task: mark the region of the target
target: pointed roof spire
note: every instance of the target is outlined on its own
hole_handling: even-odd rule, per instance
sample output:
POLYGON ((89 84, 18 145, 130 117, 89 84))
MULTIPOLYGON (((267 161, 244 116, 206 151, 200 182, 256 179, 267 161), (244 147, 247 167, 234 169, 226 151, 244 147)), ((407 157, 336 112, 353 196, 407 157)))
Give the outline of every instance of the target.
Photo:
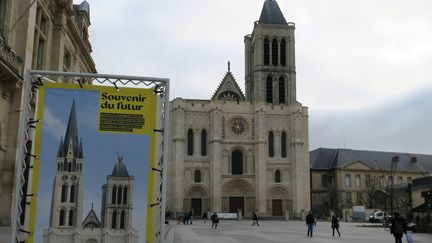
POLYGON ((63 146, 63 153, 65 153, 68 151, 69 143, 72 143, 72 147, 74 155, 74 156, 78 156, 77 152, 79 147, 78 140, 77 118, 76 113, 75 98, 74 97, 70 112, 69 119, 65 136, 63 146))
POLYGON ((118 155, 118 160, 115 166, 114 167, 113 171, 111 175, 111 176, 116 177, 129 177, 129 174, 127 170, 126 166, 123 162, 123 153, 120 157, 120 155, 118 155))
POLYGON ((228 72, 230 72, 230 61, 228 61, 227 65, 228 63, 228 72))
POLYGON ((259 21, 257 22, 260 24, 270 24, 283 25, 287 25, 287 23, 280 9, 276 0, 266 0, 264 3, 260 17, 259 21))
POLYGON ((57 157, 62 157, 63 155, 63 137, 62 135, 60 142, 57 154, 57 157))

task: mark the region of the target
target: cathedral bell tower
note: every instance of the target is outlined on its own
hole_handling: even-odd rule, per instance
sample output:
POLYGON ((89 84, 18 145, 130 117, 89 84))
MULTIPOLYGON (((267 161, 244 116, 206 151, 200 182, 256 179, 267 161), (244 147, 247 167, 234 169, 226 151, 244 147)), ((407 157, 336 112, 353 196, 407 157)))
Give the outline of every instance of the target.
POLYGON ((296 101, 296 79, 295 56, 295 41, 294 36, 295 24, 291 22, 286 22, 276 0, 265 0, 259 20, 254 23, 253 33, 244 37, 245 49, 245 77, 246 99, 252 103, 263 103, 275 105, 286 105, 296 101))
POLYGON ((82 141, 78 139, 77 119, 76 114, 75 100, 74 99, 70 113, 67 128, 64 139, 62 138, 57 152, 56 167, 57 171, 54 180, 54 186, 52 198, 52 202, 50 222, 50 227, 55 228, 76 228, 81 226, 83 203, 83 175, 82 171, 83 167, 83 154, 82 141))
POLYGON ((117 162, 114 167, 112 174, 107 177, 107 183, 102 188, 102 213, 101 211, 102 224, 104 228, 114 230, 125 230, 131 238, 133 234, 132 229, 133 197, 133 185, 134 177, 130 175, 123 160, 122 156, 119 156, 117 162))

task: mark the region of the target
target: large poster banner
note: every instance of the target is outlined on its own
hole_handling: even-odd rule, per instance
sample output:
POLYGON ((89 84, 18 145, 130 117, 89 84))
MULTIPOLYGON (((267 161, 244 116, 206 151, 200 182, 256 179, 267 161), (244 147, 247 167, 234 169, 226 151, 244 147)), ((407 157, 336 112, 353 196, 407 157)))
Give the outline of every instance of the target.
POLYGON ((36 127, 34 150, 38 157, 34 160, 33 189, 37 194, 33 199, 30 220, 34 234, 29 238, 29 242, 57 243, 66 242, 82 242, 89 243, 112 242, 139 243, 146 242, 145 232, 152 226, 151 207, 148 211, 148 203, 155 201, 153 176, 149 176, 149 168, 154 167, 156 151, 154 130, 157 125, 157 97, 151 89, 106 87, 108 86, 62 84, 58 83, 46 83, 39 89, 36 119, 41 120, 36 127))

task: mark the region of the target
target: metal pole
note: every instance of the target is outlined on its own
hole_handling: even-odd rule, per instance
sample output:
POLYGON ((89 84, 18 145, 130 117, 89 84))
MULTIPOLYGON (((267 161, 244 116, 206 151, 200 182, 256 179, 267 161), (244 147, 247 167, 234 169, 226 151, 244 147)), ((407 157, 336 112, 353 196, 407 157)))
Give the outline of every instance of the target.
POLYGON ((394 175, 396 168, 398 161, 399 163, 399 157, 397 156, 393 156, 395 157, 392 157, 391 165, 391 169, 390 173, 391 177, 391 194, 390 196, 391 200, 390 204, 391 208, 391 213, 393 216, 394 202, 394 175))
POLYGON ((169 140, 168 135, 169 127, 168 125, 169 121, 169 80, 167 80, 165 84, 165 93, 164 116, 164 132, 163 137, 164 135, 163 148, 163 157, 162 180, 162 193, 161 212, 161 216, 160 229, 161 227, 160 243, 165 243, 165 235, 166 231, 165 227, 166 227, 165 221, 166 195, 167 173, 168 165, 167 167, 168 159, 168 146, 169 140))

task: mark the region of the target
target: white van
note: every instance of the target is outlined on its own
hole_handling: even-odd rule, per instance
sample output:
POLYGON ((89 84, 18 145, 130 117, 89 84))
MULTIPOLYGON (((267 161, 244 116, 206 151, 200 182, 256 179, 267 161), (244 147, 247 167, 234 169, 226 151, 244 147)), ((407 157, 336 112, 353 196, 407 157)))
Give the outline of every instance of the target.
POLYGON ((389 217, 391 217, 387 212, 381 211, 375 211, 375 212, 371 214, 369 218, 369 222, 380 222, 384 221, 385 217, 391 218, 389 217))

